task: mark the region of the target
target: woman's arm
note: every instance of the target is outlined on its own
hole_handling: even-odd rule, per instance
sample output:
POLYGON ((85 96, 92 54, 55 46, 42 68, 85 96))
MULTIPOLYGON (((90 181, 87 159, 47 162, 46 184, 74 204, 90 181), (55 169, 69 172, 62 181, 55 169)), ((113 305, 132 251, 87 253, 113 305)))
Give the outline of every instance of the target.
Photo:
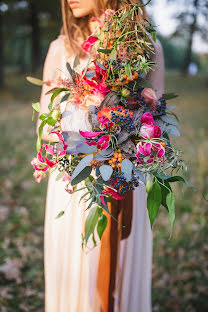
MULTIPOLYGON (((63 50, 63 43, 61 38, 59 36, 59 38, 52 42, 50 45, 46 58, 43 71, 43 81, 45 82, 47 81, 56 79, 57 77, 61 75, 62 64, 63 50)), ((50 102, 51 94, 46 95, 47 91, 49 91, 53 87, 46 84, 44 84, 42 88, 41 95, 40 99, 41 113, 48 113, 48 106, 50 102)), ((50 126, 46 125, 43 130, 43 132, 42 139, 48 141, 52 142, 57 141, 57 136, 52 134, 53 135, 49 135, 49 130, 48 132, 49 127, 50 126)), ((38 133, 38 129, 41 122, 38 118, 36 130, 38 133)))
POLYGON ((156 43, 152 43, 154 44, 155 52, 154 50, 155 54, 152 54, 151 60, 155 62, 156 64, 154 67, 154 72, 152 69, 149 73, 147 77, 147 80, 151 83, 152 87, 156 93, 157 99, 159 99, 162 95, 164 93, 164 89, 165 71, 164 58, 162 45, 161 44, 159 40, 157 40, 156 43))

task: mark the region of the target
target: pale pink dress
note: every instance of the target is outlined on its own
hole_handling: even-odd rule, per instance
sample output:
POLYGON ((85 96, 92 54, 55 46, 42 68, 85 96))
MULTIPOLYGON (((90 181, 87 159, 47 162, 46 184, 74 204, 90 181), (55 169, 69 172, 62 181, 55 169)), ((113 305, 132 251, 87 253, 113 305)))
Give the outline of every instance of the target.
MULTIPOLYGON (((45 223, 45 247, 44 251, 45 259, 45 312, 100 312, 100 306, 96 286, 96 276, 99 258, 100 245, 93 250, 87 253, 82 251, 81 242, 81 236, 86 216, 86 203, 79 202, 82 192, 69 195, 65 190, 65 183, 61 181, 56 181, 57 171, 50 175, 48 186, 45 223), (59 219, 55 219, 58 213, 63 210, 65 211, 65 215, 59 219)), ((133 220, 131 233, 128 239, 121 241, 120 260, 120 282, 115 291, 115 312, 151 312, 151 280, 152 258, 152 235, 146 205, 146 194, 144 186, 142 184, 134 191, 133 210, 133 220)), ((59 36, 58 39, 51 43, 44 67, 44 80, 49 80, 61 75, 63 77, 67 76, 66 61, 73 63, 74 57, 68 57, 65 48, 63 36, 59 36)), ((80 110, 76 103, 69 107, 72 113, 69 128, 74 131, 90 129, 86 111, 80 110)), ((155 84, 155 88, 162 92, 162 84, 158 84, 158 79, 162 80, 163 74, 163 64, 161 60, 161 69, 148 79, 155 84)), ((44 86, 42 91, 41 100, 42 111, 46 111, 50 96, 45 94, 49 87, 44 86)), ((81 61, 80 70, 84 67, 87 61, 81 61)), ((161 55, 162 53, 160 45, 158 45, 158 50, 161 55)), ((62 111, 64 108, 62 104, 62 111)))

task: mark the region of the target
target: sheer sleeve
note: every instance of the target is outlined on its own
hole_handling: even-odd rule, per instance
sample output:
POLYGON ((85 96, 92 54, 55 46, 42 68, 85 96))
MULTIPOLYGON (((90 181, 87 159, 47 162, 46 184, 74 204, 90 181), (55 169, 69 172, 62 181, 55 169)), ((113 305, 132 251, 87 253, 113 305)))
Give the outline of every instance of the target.
MULTIPOLYGON (((61 76, 61 71, 63 66, 64 50, 64 45, 62 36, 59 36, 58 38, 51 43, 45 60, 43 72, 43 81, 46 82, 54 80, 59 77, 61 76)), ((47 113, 48 111, 48 106, 50 102, 51 94, 46 95, 47 91, 48 91, 53 88, 53 85, 49 84, 50 83, 45 83, 42 88, 40 100, 41 109, 41 113, 47 113)), ((43 131, 43 139, 53 141, 53 136, 49 135, 48 134, 47 128, 48 126, 46 125, 43 131)), ((37 129, 39 126, 41 121, 39 119, 37 123, 37 129)))
POLYGON ((157 40, 156 43, 152 43, 154 44, 155 52, 155 54, 152 54, 152 61, 156 62, 156 64, 154 67, 154 71, 150 71, 147 77, 148 80, 151 84, 156 93, 158 99, 161 97, 164 92, 164 88, 165 72, 164 58, 162 45, 161 44, 159 40, 157 40))

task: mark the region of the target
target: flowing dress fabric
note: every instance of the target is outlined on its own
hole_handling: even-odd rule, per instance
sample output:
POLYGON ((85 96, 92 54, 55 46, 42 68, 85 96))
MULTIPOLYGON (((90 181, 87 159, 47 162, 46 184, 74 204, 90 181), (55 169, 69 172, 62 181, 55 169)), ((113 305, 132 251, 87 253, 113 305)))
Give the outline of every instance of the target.
MULTIPOLYGON (((87 253, 82 251, 81 242, 82 244, 81 234, 84 228, 84 224, 87 214, 86 209, 87 205, 79 200, 84 193, 84 190, 70 196, 65 190, 65 182, 56 179, 58 172, 54 171, 49 178, 46 207, 45 226, 45 310, 47 312, 100 312, 100 306, 96 286, 100 247, 99 245, 91 251, 87 253), (64 209, 65 213, 61 218, 56 219, 57 214, 64 209)), ((151 312, 151 280, 152 258, 152 235, 146 205, 146 194, 144 186, 140 185, 133 193, 133 214, 132 227, 130 235, 127 239, 121 241, 120 256, 120 278, 116 286, 114 312, 151 312)), ((58 36, 60 37, 51 44, 45 65, 44 74, 44 80, 50 80, 61 74, 63 79, 67 72, 66 67, 66 60, 72 64, 74 57, 68 58, 65 50, 63 36, 58 36)), ((71 123, 69 126, 72 131, 86 130, 90 128, 86 112, 80 109, 75 103, 68 108, 71 112, 71 123)), ((41 98, 42 111, 46 110, 46 103, 48 103, 49 97, 44 95, 48 87, 44 85, 41 98)), ((83 68, 86 64, 86 61, 82 61, 79 68, 83 68)))

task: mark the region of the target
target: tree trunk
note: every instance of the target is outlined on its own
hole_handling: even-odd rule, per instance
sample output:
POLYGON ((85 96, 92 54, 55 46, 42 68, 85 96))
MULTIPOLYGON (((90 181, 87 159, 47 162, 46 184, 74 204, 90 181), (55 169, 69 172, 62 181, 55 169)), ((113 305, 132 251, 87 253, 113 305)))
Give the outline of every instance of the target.
POLYGON ((3 54, 4 46, 3 29, 3 14, 1 10, 0 11, 0 88, 3 87, 4 83, 4 65, 3 54))
POLYGON ((41 63, 41 45, 40 30, 39 21, 38 12, 36 4, 36 0, 30 0, 29 3, 30 16, 31 34, 31 62, 32 72, 34 73, 38 71, 40 67, 41 63))
POLYGON ((182 69, 182 73, 186 75, 188 72, 189 65, 191 62, 192 57, 193 39, 197 26, 198 8, 199 0, 194 0, 193 6, 194 8, 193 16, 193 20, 191 24, 190 25, 190 29, 188 41, 186 50, 184 60, 184 64, 182 69))

